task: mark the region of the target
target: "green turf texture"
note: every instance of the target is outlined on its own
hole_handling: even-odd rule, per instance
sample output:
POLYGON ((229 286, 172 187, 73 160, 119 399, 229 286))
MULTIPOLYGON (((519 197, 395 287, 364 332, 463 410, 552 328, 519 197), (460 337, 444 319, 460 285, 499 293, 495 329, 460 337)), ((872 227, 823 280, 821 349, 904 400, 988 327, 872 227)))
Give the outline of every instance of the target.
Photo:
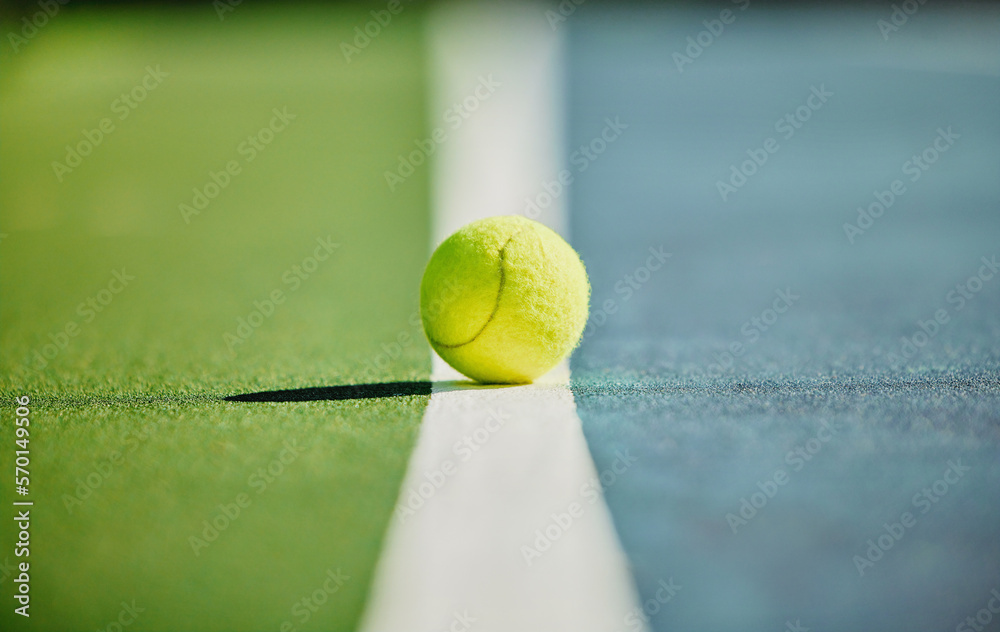
MULTIPOLYGON (((277 630, 287 620, 298 630, 350 630, 356 626, 427 396, 288 403, 226 403, 224 396, 261 390, 429 378, 429 350, 419 329, 417 291, 429 241, 426 168, 389 193, 383 175, 425 130, 424 62, 419 7, 409 6, 348 64, 339 46, 371 17, 362 7, 327 8, 239 6, 222 21, 209 5, 158 12, 64 10, 16 55, 3 43, 0 118, 0 375, 3 499, 12 496, 14 397, 31 396, 31 620, 12 614, 11 577, 4 577, 0 628, 20 630, 101 630, 116 620, 124 602, 144 609, 128 630, 277 630), (60 183, 50 164, 108 116, 116 129, 60 183), (233 159, 242 170, 201 213, 185 223, 178 208, 233 159), (284 302, 232 353, 225 337, 275 289, 283 290, 284 302), (148 65, 170 74, 122 121, 110 109, 115 99, 141 81, 148 65), (251 163, 236 148, 284 107, 295 117, 251 163), (240 493, 251 501, 210 546, 194 554, 190 541, 240 493), (77 306, 107 287, 117 270, 135 278, 88 322, 77 306), (311 255, 326 237, 340 246, 294 289, 282 275, 311 255), (321 588, 330 569, 351 577, 314 612, 292 607, 321 588), (41 371, 35 355, 72 321, 80 331, 41 371), (276 463, 287 440, 299 448, 270 483, 254 473, 276 463), (101 484, 80 504, 65 501, 89 475, 101 484)), ((0 562, 13 557, 12 507, 3 503, 0 562)))

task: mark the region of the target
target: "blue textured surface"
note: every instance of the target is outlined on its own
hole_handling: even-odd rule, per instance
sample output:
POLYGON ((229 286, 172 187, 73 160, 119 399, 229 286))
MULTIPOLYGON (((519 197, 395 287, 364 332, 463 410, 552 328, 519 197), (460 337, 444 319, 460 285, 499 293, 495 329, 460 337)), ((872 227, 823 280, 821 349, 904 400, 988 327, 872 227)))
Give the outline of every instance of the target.
MULTIPOLYGON (((654 630, 780 630, 796 623, 815 630, 944 630, 978 614, 1000 583, 1000 281, 981 260, 1000 261, 1000 81, 997 76, 1000 23, 993 8, 944 13, 925 7, 886 42, 876 24, 889 10, 846 13, 746 9, 681 73, 672 58, 726 5, 681 11, 589 7, 573 16, 569 28, 569 151, 591 142, 615 116, 629 127, 575 178, 571 198, 573 239, 590 271, 596 316, 574 361, 574 392, 597 467, 604 470, 624 448, 639 459, 605 491, 654 630), (898 178, 906 189, 852 245, 842 227, 898 178), (778 148, 725 202, 716 184, 771 136, 778 148), (906 511, 914 520, 873 565, 858 569, 857 560, 906 511), (832 93, 790 137, 774 123, 807 102, 812 86, 832 93), (917 179, 907 163, 950 127, 959 136, 917 179), (744 525, 729 522, 760 484, 775 492, 744 525), (660 270, 642 272, 653 247, 672 254, 660 270), (683 587, 667 604, 655 603, 660 579, 683 587), (950 463, 970 468, 952 484, 934 492, 950 463), (780 290, 798 296, 780 315, 767 313, 780 290), (960 299, 956 287, 981 271, 986 278, 960 299), (786 473, 787 484, 770 487, 777 469, 786 473), (925 341, 918 320, 935 334, 925 341), (793 451, 816 449, 807 461, 793 451), (920 497, 929 485, 935 503, 920 497)), ((633 618, 623 616, 622 629, 634 629, 633 618)))

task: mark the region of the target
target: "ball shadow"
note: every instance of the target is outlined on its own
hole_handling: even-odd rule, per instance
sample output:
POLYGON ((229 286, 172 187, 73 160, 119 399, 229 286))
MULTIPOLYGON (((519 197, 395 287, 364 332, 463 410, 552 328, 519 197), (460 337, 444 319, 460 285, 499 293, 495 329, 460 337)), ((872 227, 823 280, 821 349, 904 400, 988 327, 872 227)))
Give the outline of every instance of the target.
POLYGON ((429 395, 435 392, 475 389, 501 388, 504 386, 479 384, 469 381, 404 381, 394 382, 330 386, 268 391, 238 394, 225 397, 223 401, 240 402, 292 402, 353 400, 372 399, 418 395, 429 395))

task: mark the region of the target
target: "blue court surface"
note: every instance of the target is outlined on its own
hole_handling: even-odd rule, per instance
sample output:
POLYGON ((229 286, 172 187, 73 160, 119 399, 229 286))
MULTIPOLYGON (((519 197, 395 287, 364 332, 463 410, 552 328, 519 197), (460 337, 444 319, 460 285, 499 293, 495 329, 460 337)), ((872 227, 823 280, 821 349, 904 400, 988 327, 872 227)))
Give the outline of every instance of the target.
POLYGON ((735 19, 692 60, 684 49, 720 11, 708 5, 682 10, 601 7, 575 15, 569 31, 569 151, 602 150, 572 185, 572 235, 592 274, 592 326, 573 362, 573 390, 597 470, 606 470, 624 449, 636 460, 605 489, 615 524, 633 567, 645 613, 653 630, 874 630, 951 630, 971 616, 976 626, 995 615, 981 613, 1000 583, 1000 152, 998 25, 996 10, 951 11, 929 5, 886 40, 877 25, 892 9, 734 9, 735 19), (607 118, 628 126, 614 142, 597 142, 607 118), (664 591, 664 580, 682 588, 664 591))

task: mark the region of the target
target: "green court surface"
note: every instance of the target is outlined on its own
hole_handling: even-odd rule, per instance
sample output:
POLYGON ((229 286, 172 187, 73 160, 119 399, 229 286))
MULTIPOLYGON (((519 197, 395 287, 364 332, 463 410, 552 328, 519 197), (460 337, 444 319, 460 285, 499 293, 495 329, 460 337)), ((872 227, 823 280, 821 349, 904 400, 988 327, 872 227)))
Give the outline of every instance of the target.
MULTIPOLYGON (((206 5, 162 13, 65 11, 17 53, 3 46, 0 178, 0 357, 3 425, 0 471, 13 472, 15 397, 30 396, 30 620, 16 615, 5 597, 0 626, 6 630, 89 630, 114 628, 125 605, 139 612, 129 630, 353 629, 360 612, 427 396, 282 403, 227 403, 224 396, 272 389, 429 379, 429 351, 413 315, 429 237, 426 168, 390 192, 383 175, 425 130, 425 82, 419 8, 409 6, 348 64, 339 46, 370 18, 364 8, 308 9, 238 7, 222 20, 206 5), (106 117, 104 135, 76 167, 56 173, 52 161, 67 164, 65 147, 95 136, 106 117), (147 91, 134 108, 119 98, 146 80, 147 91), (205 207, 184 220, 179 205, 205 207)), ((0 563, 14 559, 13 507, 4 503, 0 563)), ((3 572, 4 595, 14 578, 3 572)))

